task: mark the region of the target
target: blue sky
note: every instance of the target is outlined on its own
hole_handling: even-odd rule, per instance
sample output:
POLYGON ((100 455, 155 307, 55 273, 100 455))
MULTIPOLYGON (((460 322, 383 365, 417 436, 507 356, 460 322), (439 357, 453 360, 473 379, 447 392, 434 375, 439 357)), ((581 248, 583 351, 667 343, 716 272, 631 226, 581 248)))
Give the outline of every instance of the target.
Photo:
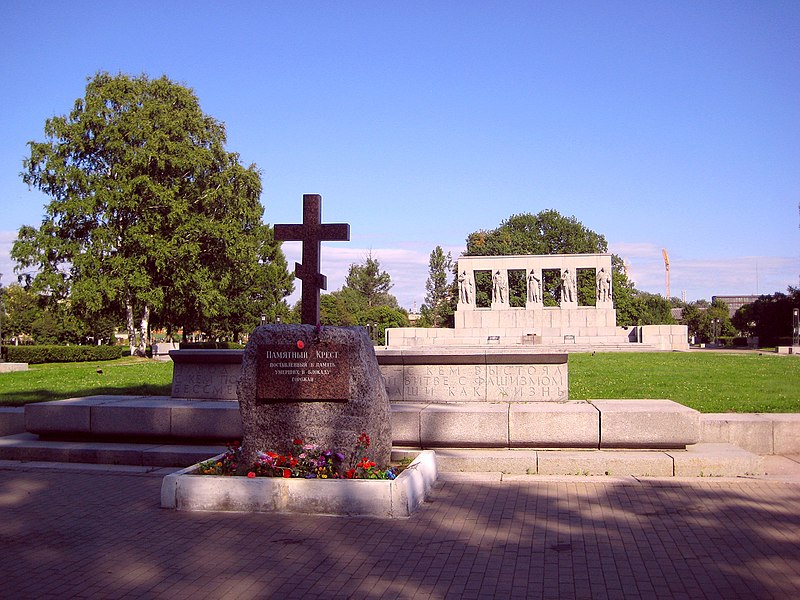
MULTIPOLYGON (((710 299, 712 294, 771 293, 799 283, 800 267, 800 1, 462 2, 11 2, 5 5, 0 31, 0 271, 6 284, 13 278, 9 249, 20 225, 40 223, 46 198, 19 178, 28 140, 42 140, 45 119, 68 112, 84 91, 86 78, 99 71, 167 76, 194 89, 206 113, 227 124, 228 148, 263 172, 265 220, 270 223, 298 222, 303 193, 322 194, 324 221, 351 223, 351 241, 324 244, 323 265, 331 290, 341 287, 348 265, 371 253, 391 275, 402 307, 422 304, 429 252, 438 244, 458 257, 470 232, 493 228, 513 214, 553 208, 606 236, 612 251, 622 255, 638 288, 664 294, 663 247, 671 255, 671 295, 710 299)), ((291 265, 299 256, 299 243, 284 244, 291 265)))

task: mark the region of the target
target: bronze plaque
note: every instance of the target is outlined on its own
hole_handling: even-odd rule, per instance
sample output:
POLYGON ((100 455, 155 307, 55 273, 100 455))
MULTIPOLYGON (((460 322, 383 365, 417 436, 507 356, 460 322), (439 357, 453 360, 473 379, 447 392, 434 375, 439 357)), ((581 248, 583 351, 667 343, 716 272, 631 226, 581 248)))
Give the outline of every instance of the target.
POLYGON ((348 401, 350 394, 350 360, 348 348, 340 344, 329 342, 307 342, 299 340, 293 345, 270 345, 259 347, 257 377, 257 400, 272 401, 348 401))

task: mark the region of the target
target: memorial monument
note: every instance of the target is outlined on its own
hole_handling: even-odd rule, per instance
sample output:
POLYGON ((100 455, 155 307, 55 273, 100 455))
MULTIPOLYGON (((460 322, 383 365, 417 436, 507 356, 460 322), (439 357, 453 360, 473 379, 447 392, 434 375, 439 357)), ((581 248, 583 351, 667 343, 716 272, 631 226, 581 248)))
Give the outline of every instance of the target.
POLYGON ((687 327, 679 325, 663 325, 618 327, 614 308, 611 254, 557 254, 553 255, 461 256, 457 266, 459 294, 454 328, 395 328, 387 330, 387 344, 388 348, 431 347, 440 348, 497 345, 505 347, 537 345, 540 351, 546 351, 548 347, 562 351, 575 346, 626 349, 642 348, 665 350, 688 350, 687 327), (583 273, 589 273, 595 284, 594 299, 579 298, 577 282, 583 273), (512 274, 525 284, 524 296, 520 300, 524 306, 512 306, 509 284, 512 274), (491 288, 482 290, 483 297, 490 298, 488 305, 479 306, 479 281, 491 281, 491 288), (558 288, 549 305, 545 304, 546 278, 558 288))
POLYGON ((320 273, 321 240, 349 240, 349 224, 321 224, 321 196, 303 195, 303 224, 275 225, 275 239, 280 240, 299 240, 303 242, 302 263, 296 264, 295 273, 302 282, 302 325, 279 324, 259 326, 251 335, 243 356, 237 392, 243 428, 243 463, 252 464, 260 450, 288 451, 294 439, 347 454, 355 452, 359 435, 366 433, 371 437, 370 458, 380 465, 389 464, 392 440, 388 397, 372 344, 365 329, 358 327, 332 327, 319 325, 320 289, 326 289, 326 277, 320 273))

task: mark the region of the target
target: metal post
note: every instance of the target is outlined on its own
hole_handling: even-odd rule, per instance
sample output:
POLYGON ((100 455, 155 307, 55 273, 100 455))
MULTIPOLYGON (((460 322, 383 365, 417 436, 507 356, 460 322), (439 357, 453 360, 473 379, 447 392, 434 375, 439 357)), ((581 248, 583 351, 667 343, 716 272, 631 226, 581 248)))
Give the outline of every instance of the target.
POLYGON ((793 308, 793 327, 792 346, 800 346, 800 308, 793 308))

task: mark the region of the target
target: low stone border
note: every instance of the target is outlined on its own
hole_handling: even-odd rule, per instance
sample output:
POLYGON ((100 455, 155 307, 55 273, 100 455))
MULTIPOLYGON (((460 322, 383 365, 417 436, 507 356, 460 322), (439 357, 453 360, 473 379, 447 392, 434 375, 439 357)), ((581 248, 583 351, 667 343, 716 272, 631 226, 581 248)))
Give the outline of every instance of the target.
POLYGON ((436 456, 432 450, 422 451, 393 451, 393 457, 408 453, 416 454, 416 459, 394 480, 333 480, 231 477, 196 475, 197 464, 164 477, 161 490, 161 508, 194 511, 266 512, 347 516, 370 516, 390 518, 408 518, 426 498, 437 478, 436 456))
POLYGON ((0 373, 3 373, 19 371, 24 371, 28 370, 28 363, 18 363, 0 362, 0 373))

